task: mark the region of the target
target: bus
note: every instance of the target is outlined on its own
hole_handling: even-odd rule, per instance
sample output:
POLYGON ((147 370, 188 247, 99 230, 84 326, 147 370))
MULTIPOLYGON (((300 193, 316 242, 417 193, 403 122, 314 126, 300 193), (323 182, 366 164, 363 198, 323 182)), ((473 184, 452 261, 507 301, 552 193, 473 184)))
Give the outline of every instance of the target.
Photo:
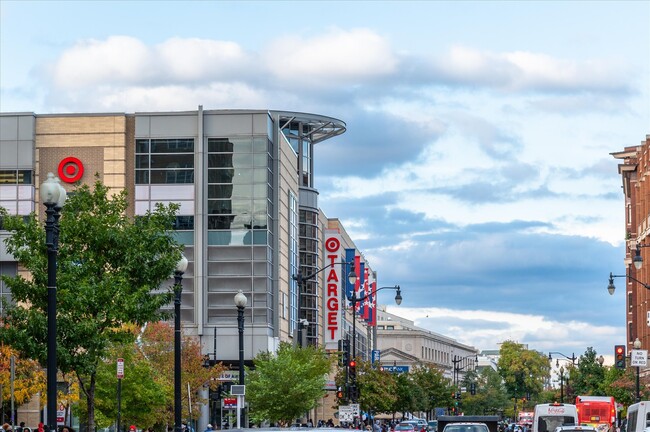
POLYGON ((616 427, 616 403, 613 397, 609 396, 577 396, 575 403, 578 415, 579 424, 584 425, 589 425, 594 427, 600 432, 607 432, 616 427))
POLYGON ((565 425, 579 425, 578 421, 576 408, 574 404, 554 403, 548 403, 544 404, 539 404, 535 405, 532 432, 554 432, 557 427, 565 425))

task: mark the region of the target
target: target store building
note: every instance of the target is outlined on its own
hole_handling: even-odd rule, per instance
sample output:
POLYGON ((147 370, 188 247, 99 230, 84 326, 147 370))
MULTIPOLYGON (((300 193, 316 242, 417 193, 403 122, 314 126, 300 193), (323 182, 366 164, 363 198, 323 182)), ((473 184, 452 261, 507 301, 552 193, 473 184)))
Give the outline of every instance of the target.
MULTIPOLYGON (((351 314, 343 309, 336 318, 336 331, 328 330, 324 318, 328 312, 324 301, 325 271, 305 282, 300 296, 294 274, 310 275, 327 265, 325 234, 334 233, 340 243, 340 261, 346 260, 345 249, 356 248, 338 220, 328 218, 320 211, 313 173, 315 145, 346 132, 344 121, 322 115, 264 110, 204 110, 200 105, 196 111, 169 112, 89 114, 0 113, 0 205, 15 215, 44 214, 44 206, 38 202, 39 186, 50 171, 55 173, 69 192, 79 183, 94 184, 96 174, 113 191, 127 190, 130 216, 140 215, 153 208, 157 202, 181 204, 174 229, 190 263, 183 280, 181 315, 185 332, 200 339, 204 354, 212 361, 231 365, 236 376, 238 353, 237 309, 234 304, 234 295, 241 289, 249 300, 245 312, 244 355, 247 363, 261 351, 274 350, 281 341, 295 341, 299 319, 308 321, 304 336, 307 343, 322 345, 351 333, 351 314)), ((0 225, 0 273, 13 275, 22 270, 4 248, 2 237, 7 235, 0 225)), ((369 333, 362 319, 357 324, 357 353, 369 355, 369 333)), ((11 301, 7 287, 0 284, 0 295, 11 301)), ((340 275, 346 274, 350 269, 339 268, 340 275)), ((342 288, 339 294, 340 304, 344 304, 342 288)))

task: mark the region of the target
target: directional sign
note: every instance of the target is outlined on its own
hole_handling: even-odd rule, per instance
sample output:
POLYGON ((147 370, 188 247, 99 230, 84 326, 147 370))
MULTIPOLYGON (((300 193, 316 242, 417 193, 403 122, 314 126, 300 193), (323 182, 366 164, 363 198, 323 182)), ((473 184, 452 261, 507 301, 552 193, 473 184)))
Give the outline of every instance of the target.
POLYGON ((630 352, 631 360, 630 365, 633 366, 647 366, 647 350, 631 350, 630 352))
POLYGON ((351 404, 349 405, 352 409, 353 413, 355 417, 358 417, 360 414, 360 404, 351 404))
POLYGON ((339 421, 346 422, 353 422, 354 420, 354 414, 353 407, 349 405, 342 405, 340 406, 339 407, 339 421))
POLYGON ((374 364, 378 362, 380 362, 381 357, 380 352, 380 350, 372 350, 371 353, 371 363, 374 364))

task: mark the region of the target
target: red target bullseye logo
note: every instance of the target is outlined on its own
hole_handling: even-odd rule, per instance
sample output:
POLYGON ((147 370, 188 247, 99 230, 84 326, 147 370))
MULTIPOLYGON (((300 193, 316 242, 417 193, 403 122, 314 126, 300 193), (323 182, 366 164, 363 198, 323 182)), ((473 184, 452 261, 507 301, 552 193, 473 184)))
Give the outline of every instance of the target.
POLYGON ((73 183, 81 179, 84 172, 84 168, 82 162, 78 158, 72 157, 67 157, 61 161, 58 167, 58 172, 59 178, 63 181, 67 183, 73 183))
POLYGON ((325 246, 327 251, 330 252, 337 252, 340 246, 340 243, 338 239, 333 237, 331 238, 326 239, 325 246))

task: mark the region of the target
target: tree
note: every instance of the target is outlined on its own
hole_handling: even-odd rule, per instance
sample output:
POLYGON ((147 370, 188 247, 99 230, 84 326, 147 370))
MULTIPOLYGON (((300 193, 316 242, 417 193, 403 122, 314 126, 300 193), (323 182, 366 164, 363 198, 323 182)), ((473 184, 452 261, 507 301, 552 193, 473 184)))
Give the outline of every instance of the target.
MULTIPOLYGON (((70 195, 62 211, 60 226, 57 278, 57 365, 62 373, 74 372, 87 403, 89 432, 95 432, 94 409, 97 368, 113 344, 132 341, 135 335, 122 326, 131 323, 140 326, 149 321, 157 321, 165 315, 160 309, 174 298, 172 290, 159 288, 172 274, 180 257, 182 246, 177 243, 171 231, 178 205, 157 205, 156 210, 134 220, 126 216, 127 203, 125 191, 113 193, 97 179, 93 189, 86 185, 79 186, 70 195)), ((42 366, 47 364, 47 252, 44 229, 34 214, 25 221, 19 216, 5 216, 4 221, 10 236, 5 240, 8 251, 32 276, 28 279, 20 275, 2 277, 11 291, 15 303, 6 309, 5 325, 0 328, 0 340, 10 344, 26 358, 37 359, 42 366)))
POLYGON ((442 372, 435 367, 424 365, 420 365, 412 371, 413 382, 422 389, 424 400, 424 407, 423 411, 427 411, 427 417, 437 407, 442 407, 447 406, 446 403, 452 390, 449 384, 449 380, 443 376, 442 372))
POLYGON ((476 395, 465 393, 463 400, 463 410, 466 415, 483 415, 487 414, 494 415, 504 410, 510 406, 510 402, 502 379, 498 372, 490 367, 486 367, 480 373, 476 378, 476 395))
POLYGON ((550 372, 550 367, 546 356, 536 351, 526 349, 523 345, 512 341, 504 341, 501 346, 498 364, 498 371, 504 381, 505 387, 511 398, 516 398, 520 399, 530 393, 531 397, 534 397, 542 392, 546 380, 550 372))
MULTIPOLYGON (((157 381, 163 384, 167 392, 167 406, 162 408, 166 415, 166 419, 169 423, 173 422, 174 407, 173 403, 174 367, 174 328, 166 322, 149 323, 141 334, 138 344, 138 350, 148 361, 157 381)), ((183 383, 181 391, 183 402, 182 406, 184 418, 189 417, 188 396, 188 383, 190 389, 193 412, 199 412, 202 405, 208 402, 201 395, 201 390, 207 387, 215 391, 220 383, 219 378, 226 368, 220 363, 209 367, 205 365, 200 343, 198 339, 183 335, 182 341, 181 360, 181 382, 183 383)), ((157 412, 160 420, 160 412, 157 412)))
POLYGON ((602 385, 605 375, 605 368, 598 363, 597 358, 597 353, 592 347, 588 347, 584 354, 580 356, 579 362, 577 368, 571 368, 571 384, 573 389, 574 395, 594 395, 603 396, 607 395, 602 385))
POLYGON ((374 413, 388 412, 397 397, 395 393, 397 386, 394 377, 390 372, 381 370, 380 368, 373 368, 370 362, 358 361, 357 364, 358 375, 357 383, 360 392, 359 397, 359 401, 362 410, 374 413))
POLYGON ((326 376, 330 371, 332 363, 323 348, 310 346, 302 348, 293 346, 286 342, 281 342, 276 353, 268 352, 259 353, 254 360, 254 369, 246 371, 247 399, 250 405, 251 415, 254 421, 268 420, 286 425, 317 405, 317 401, 326 393, 324 389, 326 376))
MULTIPOLYGON (((45 375, 36 362, 32 360, 21 358, 16 350, 10 346, 2 344, 0 347, 0 388, 2 392, 1 396, 3 403, 9 405, 11 396, 11 357, 14 356, 14 400, 17 405, 21 405, 28 402, 36 394, 40 392, 44 392, 46 384, 45 375)), ((3 405, 0 410, 4 409, 3 405)))

